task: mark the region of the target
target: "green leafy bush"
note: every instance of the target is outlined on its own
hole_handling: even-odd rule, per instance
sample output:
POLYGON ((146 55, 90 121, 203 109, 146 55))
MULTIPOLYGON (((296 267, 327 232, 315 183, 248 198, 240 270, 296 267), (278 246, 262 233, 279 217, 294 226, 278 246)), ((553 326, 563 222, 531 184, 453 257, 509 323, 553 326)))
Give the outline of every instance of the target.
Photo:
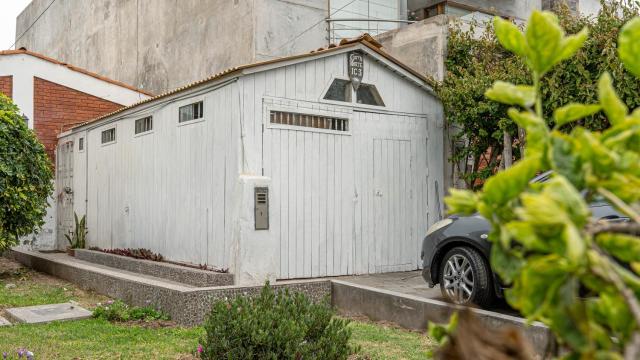
POLYGON ((267 283, 258 296, 253 298, 242 296, 230 301, 222 300, 214 303, 211 313, 204 325, 206 333, 202 341, 203 347, 201 355, 203 359, 345 359, 353 352, 348 344, 351 334, 347 320, 335 318, 332 308, 326 303, 313 303, 302 293, 290 293, 286 290, 276 293, 267 283))
POLYGON ((99 304, 96 308, 93 313, 94 318, 102 319, 115 322, 123 322, 139 320, 145 321, 162 320, 170 320, 168 315, 149 306, 141 307, 132 307, 119 300, 114 301, 109 301, 103 304, 99 304))
MULTIPOLYGON (((538 320, 547 324, 567 350, 566 359, 620 359, 623 352, 628 360, 640 357, 640 182, 640 107, 631 112, 615 91, 612 78, 605 70, 596 84, 597 100, 589 104, 569 102, 549 113, 543 112, 544 78, 553 73, 553 68, 575 55, 588 39, 586 30, 567 36, 554 13, 534 11, 524 32, 506 20, 496 17, 494 24, 499 42, 524 62, 530 70, 532 85, 517 85, 497 81, 486 93, 487 98, 508 106, 508 117, 526 132, 524 158, 512 167, 489 178, 480 193, 463 190, 453 191, 446 201, 451 212, 469 214, 477 211, 491 222, 492 267, 511 288, 506 291, 507 301, 531 321, 538 320), (588 204, 603 198, 631 220, 627 224, 593 220, 588 204), (605 117, 610 127, 601 131, 591 131, 580 125, 580 120, 597 114, 605 117), (530 180, 536 173, 553 170, 551 180, 531 185, 530 180), (591 297, 579 297, 581 289, 589 290, 591 297), (559 130, 568 124, 572 129, 568 134, 559 130)), ((617 52, 626 70, 619 69, 624 75, 640 77, 640 18, 636 17, 620 29, 617 52)))
POLYGON ((8 97, 0 94, 0 251, 18 243, 18 238, 38 230, 44 223, 47 205, 47 199, 53 189, 53 177, 52 166, 43 146, 38 140, 35 134, 27 126, 18 109, 8 97))

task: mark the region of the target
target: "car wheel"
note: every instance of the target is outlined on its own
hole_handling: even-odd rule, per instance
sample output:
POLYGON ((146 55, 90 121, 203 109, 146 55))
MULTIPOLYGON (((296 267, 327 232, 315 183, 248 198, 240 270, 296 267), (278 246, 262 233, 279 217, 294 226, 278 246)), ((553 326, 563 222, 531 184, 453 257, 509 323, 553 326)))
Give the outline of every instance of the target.
POLYGON ((473 249, 466 247, 457 247, 448 251, 445 255, 440 265, 439 274, 439 280, 441 291, 443 296, 454 303, 459 304, 468 304, 472 303, 482 307, 486 307, 490 305, 494 298, 494 293, 492 285, 491 271, 488 265, 481 255, 473 249))

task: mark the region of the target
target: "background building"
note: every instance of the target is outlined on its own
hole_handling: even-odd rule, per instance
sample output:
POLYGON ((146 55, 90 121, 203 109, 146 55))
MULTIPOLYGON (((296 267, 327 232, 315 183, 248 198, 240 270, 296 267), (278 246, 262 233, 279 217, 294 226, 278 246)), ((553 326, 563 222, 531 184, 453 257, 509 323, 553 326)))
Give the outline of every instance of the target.
MULTIPOLYGON (((562 0, 472 0, 443 1, 433 0, 135 0, 124 1, 115 0, 35 0, 18 16, 16 28, 17 48, 23 47, 91 70, 109 77, 155 93, 170 90, 230 67, 310 51, 344 39, 356 37, 366 32, 376 36, 389 31, 403 29, 410 23, 441 15, 471 18, 495 14, 516 19, 526 19, 532 9, 547 8, 562 0)), ((575 10, 593 12, 597 8, 598 0, 567 0, 575 10)), ((405 47, 392 46, 389 50, 396 57, 407 58, 423 51, 405 47)), ((428 51, 432 45, 422 44, 418 46, 428 51)))

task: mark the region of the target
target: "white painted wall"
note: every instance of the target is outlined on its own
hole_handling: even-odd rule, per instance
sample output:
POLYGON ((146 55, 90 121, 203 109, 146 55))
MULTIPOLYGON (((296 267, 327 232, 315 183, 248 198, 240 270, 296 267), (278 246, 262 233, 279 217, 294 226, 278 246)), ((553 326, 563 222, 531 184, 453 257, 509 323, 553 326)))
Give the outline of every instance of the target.
MULTIPOLYGON (((78 129, 87 132, 87 208, 90 246, 111 247, 146 247, 175 260, 242 269, 244 279, 274 263, 272 254, 262 259, 254 253, 250 257, 257 267, 238 264, 239 248, 259 238, 277 244, 278 278, 294 278, 415 269, 419 267, 419 248, 426 229, 441 214, 442 182, 442 109, 437 100, 409 78, 413 76, 362 46, 365 53, 364 83, 375 84, 386 104, 385 108, 322 100, 325 90, 335 77, 346 78, 346 50, 245 70, 245 74, 225 85, 205 85, 127 111, 92 126, 88 125, 78 129), (374 181, 374 139, 406 141, 403 152, 393 153, 405 167, 386 177, 390 201, 385 214, 372 211, 376 186, 374 181), (270 230, 247 240, 237 230, 249 228, 247 195, 240 179, 261 179, 262 174, 270 180, 270 230), (350 133, 305 128, 288 128, 269 124, 269 112, 272 108, 316 114, 338 114, 350 120, 350 133), (200 100, 204 101, 204 121, 178 125, 178 107, 200 100), (133 136, 135 119, 150 115, 154 118, 154 132, 141 136, 133 136), (109 145, 100 144, 100 132, 114 126, 117 130, 117 142, 109 145), (375 215, 394 219, 384 232, 375 230, 375 215), (403 183, 394 181, 396 173, 403 183), (435 182, 440 184, 437 195, 435 182)), ((61 136, 60 143, 78 135, 74 132, 61 136)), ((81 182, 86 175, 78 172, 73 177, 81 182)))

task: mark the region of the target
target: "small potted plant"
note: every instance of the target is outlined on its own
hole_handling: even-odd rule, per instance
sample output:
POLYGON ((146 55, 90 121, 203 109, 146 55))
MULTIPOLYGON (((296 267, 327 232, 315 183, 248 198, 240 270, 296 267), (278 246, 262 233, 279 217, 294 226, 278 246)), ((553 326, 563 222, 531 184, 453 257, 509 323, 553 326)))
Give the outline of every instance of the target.
POLYGON ((75 224, 75 228, 73 231, 69 231, 69 234, 64 234, 69 243, 67 250, 68 255, 75 256, 75 249, 81 249, 85 248, 86 242, 86 236, 88 232, 86 225, 86 214, 80 220, 75 212, 74 214, 75 224))

